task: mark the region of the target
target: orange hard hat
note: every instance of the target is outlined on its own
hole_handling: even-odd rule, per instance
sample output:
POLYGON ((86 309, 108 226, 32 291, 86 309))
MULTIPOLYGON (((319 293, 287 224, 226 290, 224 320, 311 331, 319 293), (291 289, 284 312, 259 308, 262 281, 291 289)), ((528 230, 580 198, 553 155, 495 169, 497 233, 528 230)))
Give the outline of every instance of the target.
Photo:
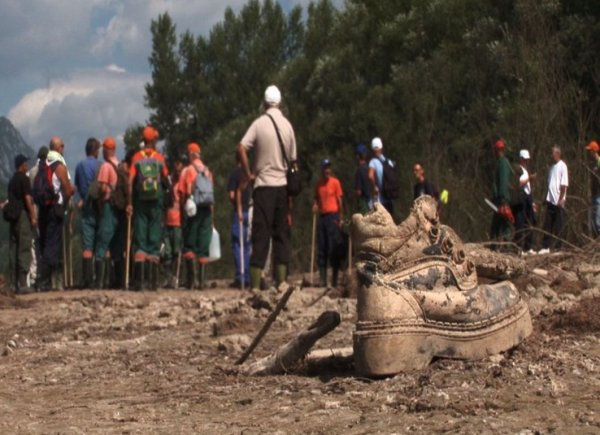
POLYGON ((107 150, 115 150, 116 148, 116 144, 115 140, 111 137, 106 137, 103 142, 103 148, 107 150))
POLYGON ((201 152, 201 148, 199 144, 195 143, 189 143, 187 147, 187 151, 190 153, 198 154, 201 152))
POLYGON ((598 143, 595 141, 591 141, 586 147, 586 149, 591 151, 598 152, 600 151, 600 147, 598 143))
POLYGON ((496 141, 494 147, 496 149, 504 149, 505 147, 505 143, 503 139, 500 139, 496 141))
POLYGON ((150 141, 154 140, 158 138, 158 132, 151 126, 146 126, 143 131, 143 137, 145 141, 150 141))

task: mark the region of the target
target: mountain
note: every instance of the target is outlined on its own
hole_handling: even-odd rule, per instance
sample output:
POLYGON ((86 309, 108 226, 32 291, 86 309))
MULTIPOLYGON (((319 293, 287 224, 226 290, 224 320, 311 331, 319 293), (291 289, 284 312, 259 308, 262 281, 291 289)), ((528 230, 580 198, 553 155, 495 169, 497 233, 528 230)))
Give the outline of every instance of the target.
POLYGON ((28 145, 27 145, 19 132, 13 125, 10 120, 5 117, 0 117, 0 184, 6 184, 14 172, 14 157, 19 154, 23 154, 28 157, 33 158, 35 154, 34 150, 28 145))

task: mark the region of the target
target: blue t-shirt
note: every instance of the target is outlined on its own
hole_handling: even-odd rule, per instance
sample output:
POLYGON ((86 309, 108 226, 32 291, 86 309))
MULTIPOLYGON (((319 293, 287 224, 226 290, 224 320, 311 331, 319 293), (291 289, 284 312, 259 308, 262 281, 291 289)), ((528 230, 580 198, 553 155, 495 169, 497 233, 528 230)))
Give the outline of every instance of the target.
POLYGON ((90 184, 96 177, 102 162, 96 158, 91 156, 89 156, 85 159, 77 164, 75 174, 75 184, 77 189, 77 193, 81 199, 85 199, 87 195, 90 184))

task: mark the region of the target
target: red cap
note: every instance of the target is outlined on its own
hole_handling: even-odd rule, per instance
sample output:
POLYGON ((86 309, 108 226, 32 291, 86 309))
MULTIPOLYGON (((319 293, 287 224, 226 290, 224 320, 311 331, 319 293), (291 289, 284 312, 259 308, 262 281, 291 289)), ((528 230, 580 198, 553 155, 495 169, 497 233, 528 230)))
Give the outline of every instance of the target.
POLYGON ((115 150, 116 148, 116 144, 115 140, 111 137, 106 137, 103 142, 103 148, 107 150, 115 150))
POLYGON ((151 126, 146 126, 143 131, 143 136, 144 140, 149 141, 150 141, 154 140, 158 138, 158 132, 151 126))
POLYGON ((195 143, 189 143, 187 147, 187 151, 190 153, 198 154, 201 152, 201 148, 199 144, 195 143))
POLYGON ((600 147, 598 143, 595 141, 591 141, 586 147, 586 149, 591 151, 598 152, 600 151, 600 147))
POLYGON ((503 139, 500 139, 495 142, 494 147, 496 149, 504 149, 505 147, 505 143, 503 139))

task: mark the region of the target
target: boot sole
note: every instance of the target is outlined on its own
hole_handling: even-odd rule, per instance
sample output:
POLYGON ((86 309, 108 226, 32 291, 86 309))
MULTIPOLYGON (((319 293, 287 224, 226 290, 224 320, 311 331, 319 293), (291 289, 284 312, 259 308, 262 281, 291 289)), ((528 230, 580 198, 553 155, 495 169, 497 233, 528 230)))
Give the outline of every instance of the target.
POLYGON ((482 359, 507 350, 519 344, 532 333, 532 323, 527 305, 521 299, 511 310, 491 319, 479 323, 459 324, 429 321, 395 322, 358 322, 353 336, 355 367, 360 374, 373 377, 383 377, 406 371, 424 369, 435 357, 470 360, 482 359))

